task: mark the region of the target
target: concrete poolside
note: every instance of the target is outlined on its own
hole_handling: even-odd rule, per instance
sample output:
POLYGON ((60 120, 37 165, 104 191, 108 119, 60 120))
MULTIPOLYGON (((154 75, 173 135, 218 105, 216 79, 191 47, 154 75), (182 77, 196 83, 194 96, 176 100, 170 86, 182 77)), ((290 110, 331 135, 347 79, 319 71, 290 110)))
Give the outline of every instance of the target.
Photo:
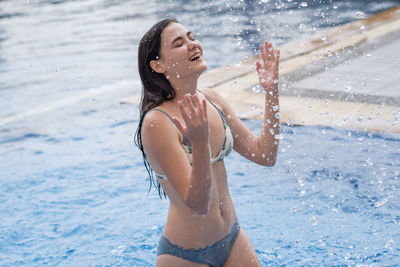
MULTIPOLYGON (((398 50, 400 46, 400 6, 399 6, 370 17, 316 33, 316 34, 303 40, 298 40, 281 47, 280 92, 281 122, 292 125, 318 125, 332 127, 340 127, 355 130, 367 131, 400 133, 400 54, 398 50)), ((262 117, 264 98, 262 93, 257 92, 258 79, 254 67, 257 56, 240 63, 221 67, 207 72, 201 76, 200 87, 209 87, 217 91, 229 101, 242 119, 249 118, 258 119, 262 117)), ((122 101, 137 104, 139 100, 138 95, 122 101)))

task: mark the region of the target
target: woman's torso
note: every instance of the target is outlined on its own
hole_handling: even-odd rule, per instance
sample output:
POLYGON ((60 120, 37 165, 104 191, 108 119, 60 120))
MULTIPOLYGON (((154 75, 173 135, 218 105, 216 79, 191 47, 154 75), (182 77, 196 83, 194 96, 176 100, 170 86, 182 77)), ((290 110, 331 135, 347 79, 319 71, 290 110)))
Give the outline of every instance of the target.
MULTIPOLYGON (((164 234, 168 240, 179 246, 187 248, 198 248, 210 245, 226 236, 234 223, 236 219, 236 215, 233 203, 229 192, 226 171, 224 161, 221 160, 211 163, 211 170, 213 190, 212 204, 209 212, 205 215, 198 214, 187 206, 168 180, 164 180, 158 179, 170 201, 169 211, 167 221, 164 230, 164 234)), ((207 102, 207 108, 210 133, 210 146, 212 155, 218 155, 226 141, 226 131, 223 120, 215 107, 209 102, 207 102)), ((157 107, 172 116, 176 117, 183 121, 176 105, 172 102, 166 102, 157 107)))

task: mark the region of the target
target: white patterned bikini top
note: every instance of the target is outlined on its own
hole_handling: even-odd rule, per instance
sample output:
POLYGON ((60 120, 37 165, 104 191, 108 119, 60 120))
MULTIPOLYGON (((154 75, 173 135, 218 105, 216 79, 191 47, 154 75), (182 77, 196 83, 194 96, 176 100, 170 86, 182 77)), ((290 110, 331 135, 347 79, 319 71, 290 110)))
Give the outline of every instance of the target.
MULTIPOLYGON (((205 97, 217 110, 221 118, 222 118, 223 124, 225 131, 225 138, 221 149, 217 156, 214 157, 211 153, 211 163, 216 163, 214 162, 222 161, 225 157, 229 155, 233 148, 233 138, 232 133, 229 126, 228 125, 225 117, 222 111, 212 102, 206 97, 205 97)), ((186 153, 187 153, 190 164, 192 165, 192 146, 189 140, 186 136, 183 136, 183 139, 182 146, 186 153)), ((154 108, 150 111, 155 111, 155 110, 159 111, 163 113, 173 122, 172 118, 169 114, 162 110, 157 108, 154 108)), ((167 179, 166 175, 154 172, 156 177, 160 179, 167 179)))

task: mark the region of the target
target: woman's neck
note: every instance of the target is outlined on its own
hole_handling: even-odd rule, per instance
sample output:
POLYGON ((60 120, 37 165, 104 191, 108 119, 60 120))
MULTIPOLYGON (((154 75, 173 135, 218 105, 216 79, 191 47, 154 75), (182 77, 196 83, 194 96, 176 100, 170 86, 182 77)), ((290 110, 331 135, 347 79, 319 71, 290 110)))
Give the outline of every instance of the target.
POLYGON ((198 77, 191 77, 189 78, 182 78, 170 79, 170 82, 171 86, 175 89, 176 97, 171 101, 176 102, 181 101, 183 100, 185 95, 188 94, 192 95, 196 93, 198 77))

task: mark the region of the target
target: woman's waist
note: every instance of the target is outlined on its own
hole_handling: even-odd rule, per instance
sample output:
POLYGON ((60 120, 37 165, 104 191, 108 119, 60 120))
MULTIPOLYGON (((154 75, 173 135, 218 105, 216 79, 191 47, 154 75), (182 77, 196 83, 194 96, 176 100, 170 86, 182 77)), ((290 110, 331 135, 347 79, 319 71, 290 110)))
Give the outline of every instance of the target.
POLYGON ((189 214, 182 214, 182 211, 174 211, 172 206, 170 209, 163 234, 168 240, 177 245, 186 248, 199 248, 211 245, 225 237, 230 231, 236 220, 236 215, 233 204, 231 208, 227 208, 222 216, 218 209, 211 207, 210 211, 205 215, 201 215, 193 213, 189 214))

